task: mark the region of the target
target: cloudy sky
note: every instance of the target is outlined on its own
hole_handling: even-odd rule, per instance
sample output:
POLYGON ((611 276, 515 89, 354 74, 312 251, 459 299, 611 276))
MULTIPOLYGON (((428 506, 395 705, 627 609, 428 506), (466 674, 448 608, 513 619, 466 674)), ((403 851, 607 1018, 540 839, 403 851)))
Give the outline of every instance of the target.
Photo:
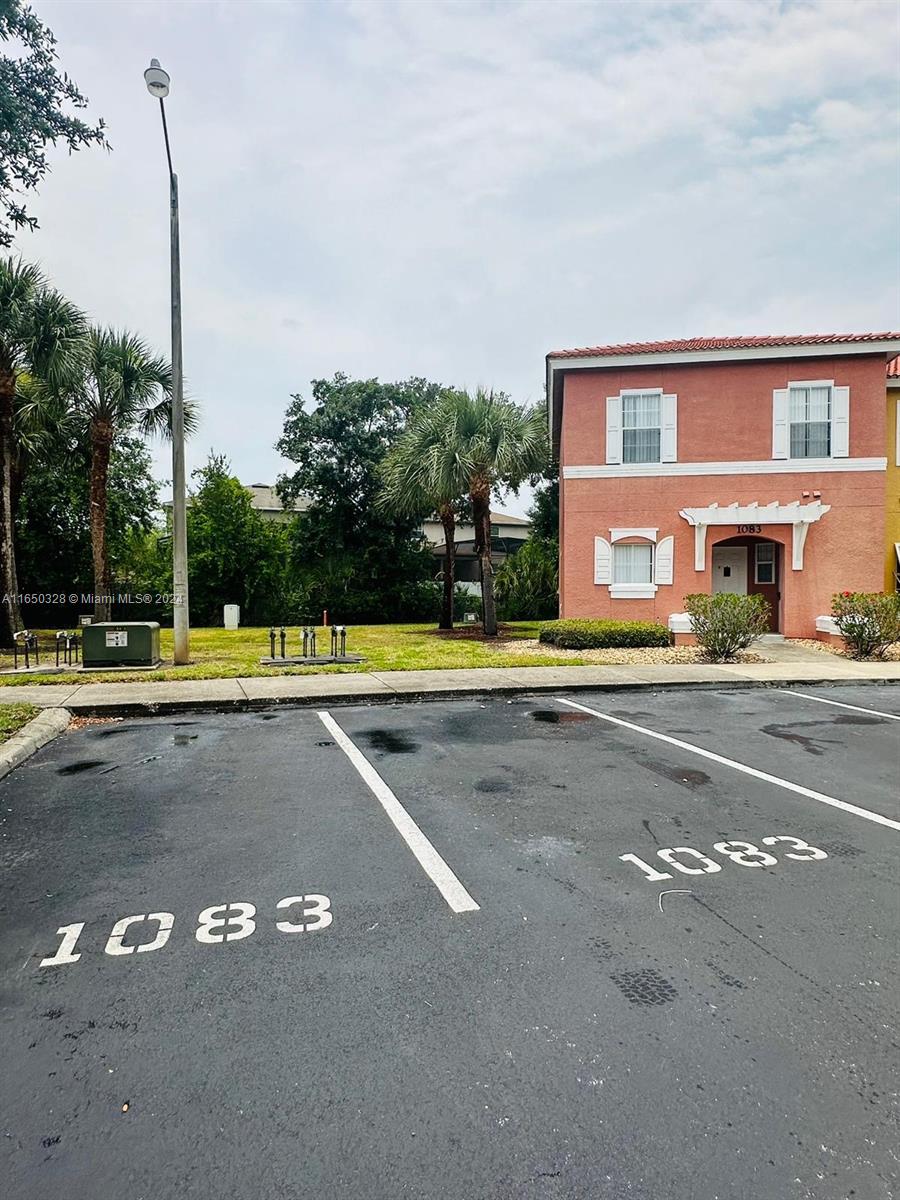
POLYGON ((418 375, 452 384, 503 388, 521 403, 541 399, 544 353, 557 347, 710 334, 900 329, 900 10, 894 0, 614 2, 332 0, 285 4, 266 0, 30 0, 58 37, 61 62, 107 121, 113 150, 58 157, 33 206, 43 228, 16 243, 99 322, 131 326, 168 350, 168 186, 157 106, 144 89, 142 70, 155 55, 173 76, 168 112, 181 193, 186 375, 203 408, 202 428, 189 449, 189 467, 201 463, 211 447, 227 454, 244 482, 272 482, 283 465, 273 448, 290 394, 335 371, 392 379, 418 375))

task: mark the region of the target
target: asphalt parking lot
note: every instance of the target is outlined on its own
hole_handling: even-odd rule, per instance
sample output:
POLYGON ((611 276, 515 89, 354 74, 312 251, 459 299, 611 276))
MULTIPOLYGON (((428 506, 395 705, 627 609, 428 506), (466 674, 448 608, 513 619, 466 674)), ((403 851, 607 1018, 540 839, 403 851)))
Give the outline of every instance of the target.
POLYGON ((0 783, 0 1026, 2 1038, 0 1177, 5 1200, 225 1200, 395 1200, 570 1200, 891 1200, 898 1186, 897 1030, 900 809, 900 687, 855 687, 611 693, 126 720, 70 731, 0 783))

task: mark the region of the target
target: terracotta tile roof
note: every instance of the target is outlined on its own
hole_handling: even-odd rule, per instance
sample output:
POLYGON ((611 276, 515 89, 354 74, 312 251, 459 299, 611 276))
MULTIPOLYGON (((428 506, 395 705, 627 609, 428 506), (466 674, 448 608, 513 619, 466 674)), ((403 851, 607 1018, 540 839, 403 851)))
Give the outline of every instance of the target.
MULTIPOLYGON (((655 342, 631 343, 552 351, 547 357, 551 359, 561 359, 579 357, 598 357, 696 351, 701 352, 749 348, 763 348, 772 346, 816 345, 875 342, 887 340, 900 340, 900 333, 896 332, 848 334, 780 335, 709 338, 696 338, 655 342)), ((896 359, 891 361, 895 371, 900 370, 896 359)))
POLYGON ((889 361, 887 365, 887 376, 890 378, 900 378, 900 356, 889 361))

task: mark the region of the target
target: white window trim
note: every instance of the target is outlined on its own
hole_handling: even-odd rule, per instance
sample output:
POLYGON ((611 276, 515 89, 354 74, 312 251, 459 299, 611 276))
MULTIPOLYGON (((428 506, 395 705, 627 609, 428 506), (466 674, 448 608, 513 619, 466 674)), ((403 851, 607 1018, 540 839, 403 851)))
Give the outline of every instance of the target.
POLYGON ((637 388, 623 388, 614 396, 606 397, 606 463, 614 468, 648 467, 653 468, 666 464, 677 462, 677 393, 665 393, 663 387, 641 387, 637 388), (624 464, 624 437, 623 402, 625 398, 645 395, 659 396, 660 404, 659 420, 660 456, 655 462, 631 464, 624 464))
MULTIPOLYGON (((614 558, 615 543, 625 538, 634 537, 642 539, 642 544, 651 544, 651 577, 655 575, 656 564, 655 557, 655 546, 658 529, 635 529, 610 529, 612 547, 611 572, 615 571, 614 558)), ((612 582, 608 585, 611 599, 649 599, 656 595, 658 585, 653 581, 644 583, 620 583, 612 582)))
POLYGON ((659 586, 651 582, 646 584, 613 584, 609 585, 610 596, 614 599, 649 599, 655 596, 659 586))
MULTIPOLYGON (((659 418, 660 458, 654 463, 638 465, 656 465, 663 461, 663 388, 649 387, 645 388, 626 388, 620 389, 619 396, 621 418, 622 460, 623 465, 633 465, 624 463, 624 446, 626 429, 624 423, 624 406, 623 402, 626 397, 653 395, 659 397, 659 418)), ((651 426, 641 428, 655 428, 651 426)))
POLYGON ((789 449, 792 420, 790 415, 791 389, 798 388, 828 387, 830 392, 829 405, 829 434, 830 452, 826 459, 795 459, 787 458, 778 461, 796 462, 847 461, 849 457, 849 385, 837 385, 835 379, 821 379, 819 380, 791 380, 786 385, 787 398, 786 411, 786 432, 789 449), (837 404, 845 405, 843 419, 845 439, 845 450, 835 451, 836 435, 836 426, 838 422, 837 404))
POLYGON ((775 586, 777 579, 777 543, 771 542, 756 542, 754 548, 754 584, 764 586, 775 586), (770 545, 774 547, 772 560, 766 560, 764 566, 772 565, 773 580, 768 581, 762 581, 759 577, 759 548, 764 545, 770 545))
POLYGON ((657 542, 658 528, 610 528, 610 539, 612 543, 615 543, 629 537, 637 537, 653 543, 657 542))

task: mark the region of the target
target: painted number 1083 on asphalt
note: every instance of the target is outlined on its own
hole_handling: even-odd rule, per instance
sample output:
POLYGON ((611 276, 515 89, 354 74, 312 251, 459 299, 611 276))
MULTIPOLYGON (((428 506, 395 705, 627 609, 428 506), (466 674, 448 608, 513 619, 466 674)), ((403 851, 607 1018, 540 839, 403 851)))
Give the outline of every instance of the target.
MULTIPOLYGON (((105 954, 114 957, 161 950, 168 943, 175 921, 174 913, 162 911, 121 917, 112 927, 105 946, 105 954)), ((252 935, 257 927, 257 908, 249 902, 225 902, 206 907, 198 916, 194 936, 199 943, 212 944, 241 940, 252 935)), ((282 898, 275 906, 280 918, 275 921, 275 929, 284 934, 312 932, 330 927, 333 917, 329 896, 311 893, 282 898)), ((61 940, 54 954, 41 960, 40 967, 57 966, 77 962, 82 955, 76 948, 86 923, 78 922, 58 928, 57 933, 61 940)))
MULTIPOLYGON (((693 847, 681 846, 672 848, 661 848, 655 853, 662 862, 685 875, 717 874, 722 868, 721 864, 693 847)), ((741 867, 771 867, 777 865, 779 858, 754 844, 741 840, 729 840, 715 843, 712 848, 715 853, 741 867)), ((762 846, 782 848, 786 858, 796 861, 819 861, 828 857, 826 852, 793 835, 772 835, 761 838, 762 846)), ((649 883, 673 879, 673 874, 660 870, 631 852, 619 856, 621 861, 633 864, 641 870, 649 883)))

